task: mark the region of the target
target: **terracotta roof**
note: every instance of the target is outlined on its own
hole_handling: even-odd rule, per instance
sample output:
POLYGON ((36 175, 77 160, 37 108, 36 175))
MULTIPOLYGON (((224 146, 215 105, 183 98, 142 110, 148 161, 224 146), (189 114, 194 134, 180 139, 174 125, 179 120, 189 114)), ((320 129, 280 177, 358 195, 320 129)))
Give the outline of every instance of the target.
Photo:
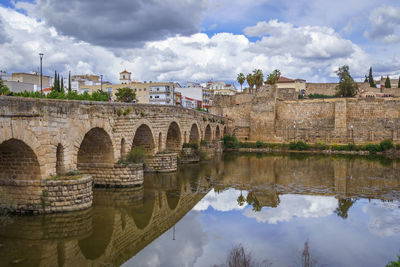
POLYGON ((280 77, 277 82, 278 83, 289 83, 294 82, 294 80, 287 78, 283 76, 280 76, 280 77))
POLYGON ((126 69, 120 73, 126 73, 130 74, 132 72, 128 72, 126 69))

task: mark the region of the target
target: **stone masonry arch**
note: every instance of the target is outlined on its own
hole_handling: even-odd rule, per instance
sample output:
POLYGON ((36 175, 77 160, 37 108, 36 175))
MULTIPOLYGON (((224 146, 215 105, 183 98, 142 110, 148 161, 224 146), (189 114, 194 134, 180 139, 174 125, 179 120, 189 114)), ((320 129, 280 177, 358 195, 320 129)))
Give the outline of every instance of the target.
POLYGON ((135 148, 141 148, 145 150, 147 154, 152 155, 154 154, 155 150, 155 144, 152 131, 150 127, 146 124, 141 124, 136 130, 133 138, 132 145, 132 149, 135 148))
POLYGON ((177 122, 174 121, 170 123, 167 132, 165 149, 169 151, 178 151, 181 149, 182 143, 182 137, 180 127, 177 122))
POLYGON ((195 123, 193 123, 190 130, 189 141, 189 143, 195 143, 199 144, 201 138, 200 137, 200 133, 198 125, 195 123))
POLYGON ((207 124, 206 128, 205 126, 204 135, 204 140, 207 141, 212 141, 212 132, 210 124, 207 124))
POLYGON ((20 140, 16 139, 10 139, 5 141, 0 144, 0 180, 8 182, 22 180, 41 180, 41 175, 40 166, 36 155, 34 151, 24 142, 20 140))
POLYGON ((221 139, 220 129, 219 125, 216 126, 215 135, 215 139, 217 140, 221 139))
POLYGON ((112 141, 109 135, 104 129, 96 127, 87 132, 84 137, 78 151, 77 159, 78 169, 80 164, 112 164, 115 162, 114 155, 114 149, 112 141))

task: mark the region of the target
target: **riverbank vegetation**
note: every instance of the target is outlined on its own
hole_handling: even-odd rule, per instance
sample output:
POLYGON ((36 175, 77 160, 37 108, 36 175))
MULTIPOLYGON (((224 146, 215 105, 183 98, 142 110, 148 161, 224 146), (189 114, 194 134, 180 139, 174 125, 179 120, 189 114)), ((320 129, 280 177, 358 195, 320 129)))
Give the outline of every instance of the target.
POLYGON ((226 135, 223 139, 224 143, 224 147, 229 149, 250 148, 263 149, 267 148, 274 149, 279 149, 291 151, 322 151, 326 150, 337 151, 366 151, 372 154, 376 154, 378 152, 383 152, 392 149, 400 150, 400 144, 394 145, 391 140, 385 140, 377 144, 372 143, 360 145, 357 145, 353 143, 344 144, 335 144, 331 145, 321 142, 311 144, 301 141, 292 142, 288 144, 282 143, 265 143, 260 141, 254 142, 239 142, 236 137, 226 135))

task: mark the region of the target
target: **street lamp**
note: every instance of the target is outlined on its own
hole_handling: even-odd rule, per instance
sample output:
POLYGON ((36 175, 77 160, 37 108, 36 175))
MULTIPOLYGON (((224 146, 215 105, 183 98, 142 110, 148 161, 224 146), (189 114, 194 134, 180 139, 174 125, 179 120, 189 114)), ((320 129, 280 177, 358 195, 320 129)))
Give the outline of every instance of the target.
POLYGON ((102 83, 103 75, 100 75, 101 81, 101 94, 102 92, 102 83))
POLYGON ((42 59, 44 54, 43 53, 39 53, 40 59, 40 91, 41 89, 40 94, 40 98, 42 98, 42 59))

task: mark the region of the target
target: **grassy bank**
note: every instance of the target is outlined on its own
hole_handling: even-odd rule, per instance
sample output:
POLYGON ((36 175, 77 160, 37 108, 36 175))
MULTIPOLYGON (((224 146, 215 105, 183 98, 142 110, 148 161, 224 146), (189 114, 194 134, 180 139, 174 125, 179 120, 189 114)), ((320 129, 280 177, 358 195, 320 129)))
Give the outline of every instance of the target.
POLYGON ((349 143, 345 145, 341 144, 334 144, 332 145, 321 142, 310 144, 302 141, 292 142, 288 144, 282 143, 265 143, 260 141, 254 142, 239 142, 235 136, 224 136, 224 148, 231 150, 245 150, 257 152, 257 150, 264 152, 280 152, 278 151, 294 152, 298 151, 305 152, 315 152, 339 154, 343 152, 343 154, 372 154, 383 153, 400 154, 400 144, 394 145, 391 140, 385 140, 377 144, 372 143, 360 145, 357 145, 353 143, 349 143))

